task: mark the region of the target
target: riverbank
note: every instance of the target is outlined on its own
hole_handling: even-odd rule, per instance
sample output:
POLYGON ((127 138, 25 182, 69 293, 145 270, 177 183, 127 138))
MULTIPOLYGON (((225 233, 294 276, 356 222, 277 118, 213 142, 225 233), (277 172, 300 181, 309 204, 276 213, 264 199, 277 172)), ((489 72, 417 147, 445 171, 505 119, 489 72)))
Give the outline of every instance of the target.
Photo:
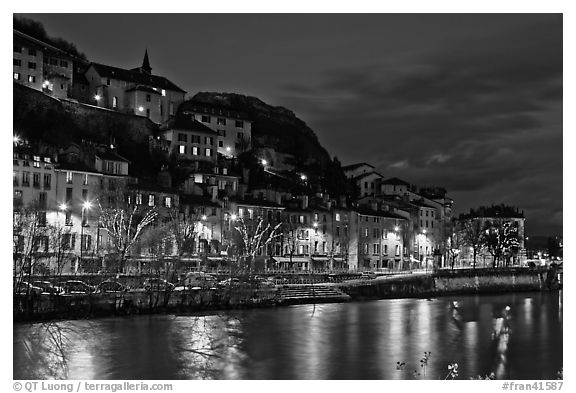
POLYGON ((278 285, 274 287, 256 288, 239 286, 215 289, 172 291, 136 291, 102 294, 79 294, 61 295, 15 296, 13 304, 14 322, 37 321, 60 319, 78 319, 130 315, 164 313, 192 313, 196 312, 283 306, 287 305, 370 300, 391 298, 432 297, 462 294, 499 293, 548 290, 560 288, 553 272, 542 269, 515 268, 513 269, 489 269, 443 270, 432 272, 406 273, 380 276, 374 279, 358 279, 335 283, 278 285))

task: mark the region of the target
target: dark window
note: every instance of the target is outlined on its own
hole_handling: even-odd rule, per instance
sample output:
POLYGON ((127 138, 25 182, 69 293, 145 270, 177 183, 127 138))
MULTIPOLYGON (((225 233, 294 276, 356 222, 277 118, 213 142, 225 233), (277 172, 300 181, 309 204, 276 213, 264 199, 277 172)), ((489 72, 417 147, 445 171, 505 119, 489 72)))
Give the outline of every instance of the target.
POLYGON ((71 210, 66 210, 65 215, 65 225, 72 225, 72 214, 71 210))
POLYGON ((13 65, 16 66, 21 66, 21 60, 19 59, 13 59, 13 65))
POLYGON ((81 247, 83 251, 88 251, 91 247, 91 235, 82 235, 81 240, 81 247))
POLYGON ((28 54, 31 56, 36 56, 36 49, 29 48, 31 49, 28 50, 28 54))
POLYGON ((33 187, 35 187, 39 188, 40 186, 40 173, 33 173, 33 187))
POLYGON ((235 123, 235 127, 238 128, 244 128, 244 122, 241 120, 236 120, 235 123))
POLYGON ((31 69, 36 69, 36 63, 34 62, 28 62, 28 68, 31 69))
POLYGON ((50 65, 57 66, 58 64, 58 59, 52 58, 50 58, 49 61, 50 65))
POLYGON ((51 174, 44 174, 44 189, 50 189, 51 187, 51 174))
POLYGON ((194 143, 200 143, 200 136, 196 135, 193 135, 191 136, 192 138, 191 142, 194 143))
POLYGON ((88 190, 86 189, 82 189, 82 199, 83 201, 87 201, 88 197, 88 190))
POLYGON ((17 53, 22 53, 22 47, 20 46, 16 46, 15 44, 14 48, 14 52, 17 53))
POLYGON ((61 60, 60 62, 60 66, 66 68, 68 67, 68 62, 64 60, 61 60))
POLYGON ((179 133, 178 136, 178 141, 181 142, 187 142, 187 134, 179 133))
POLYGON ((146 109, 146 115, 149 119, 150 115, 150 109, 146 109))
POLYGON ((46 226, 46 212, 44 211, 39 211, 41 212, 37 212, 38 225, 41 226, 46 226))
POLYGON ((45 192, 40 192, 39 195, 39 208, 42 209, 46 209, 47 207, 47 193, 45 192))
POLYGON ((151 96, 150 94, 146 94, 146 102, 151 102, 151 96))
POLYGON ((217 125, 226 125, 226 119, 224 118, 217 118, 217 125))
POLYGON ((221 140, 218 141, 218 146, 221 147, 223 147, 223 141, 221 140))
POLYGON ((211 121, 211 120, 210 116, 208 116, 202 115, 201 117, 201 121, 205 123, 210 123, 211 121))
POLYGON ((66 202, 68 203, 72 201, 73 195, 73 188, 66 188, 66 202))
POLYGON ((22 175, 22 185, 25 186, 29 186, 29 177, 30 173, 28 172, 23 172, 22 175))

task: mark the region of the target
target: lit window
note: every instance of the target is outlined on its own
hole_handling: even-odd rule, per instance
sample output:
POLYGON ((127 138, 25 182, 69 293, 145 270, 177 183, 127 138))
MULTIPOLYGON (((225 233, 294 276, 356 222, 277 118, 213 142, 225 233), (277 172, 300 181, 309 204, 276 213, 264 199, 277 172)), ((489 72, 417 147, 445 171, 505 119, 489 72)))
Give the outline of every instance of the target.
POLYGON ((154 194, 150 194, 148 200, 148 205, 150 206, 154 206, 155 204, 155 196, 154 194))
POLYGON ((164 89, 161 90, 161 95, 164 96, 166 96, 166 90, 164 89))
POLYGON ((36 81, 36 77, 31 75, 29 75, 28 78, 28 82, 31 83, 35 83, 36 81))
POLYGON ((336 213, 335 218, 336 221, 340 221, 340 213, 336 213))
POLYGON ((168 209, 169 208, 172 206, 171 201, 171 197, 165 197, 165 205, 168 209))
POLYGON ((15 80, 20 80, 21 78, 21 77, 20 73, 16 72, 14 72, 13 76, 15 80))
POLYGON ((211 155, 212 151, 210 148, 206 148, 205 151, 205 155, 208 157, 210 157, 212 154, 211 155))
POLYGON ((179 153, 182 154, 186 154, 186 147, 187 146, 181 145, 179 147, 179 153))
POLYGON ((66 183, 68 184, 72 184, 73 178, 73 173, 71 172, 66 172, 66 183))
POLYGON ((113 98, 112 105, 113 108, 117 108, 118 103, 118 99, 115 95, 113 98))
POLYGON ((198 147, 194 146, 192 148, 192 153, 193 155, 197 155, 199 154, 198 151, 198 147))
POLYGON ((136 203, 137 205, 141 205, 142 203, 142 195, 141 193, 137 193, 136 196, 136 203))

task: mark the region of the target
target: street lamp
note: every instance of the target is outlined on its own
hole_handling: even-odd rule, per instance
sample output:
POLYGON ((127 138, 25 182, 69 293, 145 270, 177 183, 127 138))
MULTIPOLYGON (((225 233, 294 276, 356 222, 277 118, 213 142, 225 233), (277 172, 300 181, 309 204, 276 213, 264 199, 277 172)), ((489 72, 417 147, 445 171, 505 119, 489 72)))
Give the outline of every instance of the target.
POLYGON ((21 137, 20 139, 19 135, 15 134, 13 137, 13 143, 16 147, 21 141, 21 137))
MULTIPOLYGON (((80 260, 82 263, 83 259, 83 251, 86 241, 85 243, 84 234, 84 227, 85 225, 84 220, 85 210, 90 210, 92 206, 92 205, 89 201, 85 201, 82 205, 81 214, 81 229, 80 250, 80 260)), ((76 266, 75 272, 77 272, 78 268, 78 266, 76 266)))
POLYGON ((261 163, 263 166, 267 166, 268 164, 267 160, 265 159, 261 159, 261 163))
POLYGON ((302 181, 306 181, 307 180, 307 176, 304 174, 303 173, 300 177, 300 178, 302 181))

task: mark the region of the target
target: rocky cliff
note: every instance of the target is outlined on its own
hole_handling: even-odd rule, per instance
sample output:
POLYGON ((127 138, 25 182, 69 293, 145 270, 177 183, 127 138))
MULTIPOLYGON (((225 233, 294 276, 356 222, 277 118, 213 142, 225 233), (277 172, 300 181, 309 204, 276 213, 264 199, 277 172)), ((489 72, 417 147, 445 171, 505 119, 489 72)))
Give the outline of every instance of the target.
POLYGON ((330 165, 331 159, 328 153, 321 145, 313 130, 308 127, 305 122, 300 119, 291 111, 282 107, 269 105, 258 98, 231 93, 199 92, 181 106, 184 111, 187 106, 198 104, 212 105, 227 108, 246 113, 253 122, 252 127, 253 148, 271 148, 280 153, 292 155, 295 161, 297 170, 316 169, 324 170, 330 165))

